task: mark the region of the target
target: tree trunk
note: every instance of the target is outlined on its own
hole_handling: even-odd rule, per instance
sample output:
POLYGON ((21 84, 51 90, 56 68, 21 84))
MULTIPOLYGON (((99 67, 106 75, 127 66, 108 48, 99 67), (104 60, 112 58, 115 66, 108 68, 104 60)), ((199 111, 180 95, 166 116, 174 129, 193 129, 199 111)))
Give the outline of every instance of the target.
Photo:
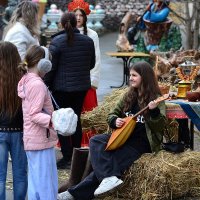
POLYGON ((186 18, 186 23, 185 27, 186 31, 186 42, 185 46, 186 50, 190 49, 192 48, 192 44, 193 36, 191 28, 192 30, 192 21, 190 15, 189 8, 189 4, 187 1, 185 4, 185 8, 186 12, 185 10, 186 14, 185 12, 186 18))
POLYGON ((198 49, 199 45, 199 22, 200 18, 199 16, 200 8, 200 4, 199 2, 195 2, 193 5, 193 12, 195 8, 196 10, 195 17, 194 28, 193 43, 193 49, 198 49))
POLYGON ((185 14, 187 21, 186 20, 185 30, 186 34, 185 32, 186 37, 185 42, 185 46, 186 50, 189 49, 190 49, 191 34, 191 30, 190 17, 189 8, 189 4, 187 3, 185 3, 185 14))

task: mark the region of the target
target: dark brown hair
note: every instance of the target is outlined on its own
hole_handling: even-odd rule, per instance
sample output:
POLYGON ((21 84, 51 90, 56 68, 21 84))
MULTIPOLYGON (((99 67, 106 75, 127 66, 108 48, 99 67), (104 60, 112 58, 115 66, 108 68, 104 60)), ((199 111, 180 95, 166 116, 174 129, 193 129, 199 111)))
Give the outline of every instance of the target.
POLYGON ((73 12, 77 12, 75 11, 80 10, 81 14, 82 12, 83 18, 83 31, 84 35, 87 35, 87 16, 83 10, 81 9, 77 9, 73 12))
POLYGON ((21 75, 17 67, 21 60, 17 49, 15 45, 9 42, 6 42, 0 41, 0 115, 4 115, 4 114, 11 118, 15 115, 21 105, 21 101, 17 94, 17 86, 19 81, 21 77, 21 75))
POLYGON ((128 111, 134 104, 138 102, 140 109, 141 109, 148 105, 149 102, 156 99, 161 93, 158 84, 157 79, 154 72, 152 67, 149 63, 145 62, 137 62, 130 67, 130 71, 133 70, 137 72, 141 77, 141 84, 139 88, 130 87, 124 98, 125 103, 124 110, 124 111, 128 111))
POLYGON ((67 35, 67 43, 70 45, 72 45, 74 40, 74 29, 76 28, 77 22, 75 14, 72 12, 67 12, 63 14, 61 18, 61 23, 63 28, 64 28, 67 35))
POLYGON ((41 59, 45 57, 45 53, 44 49, 40 46, 36 45, 33 45, 28 48, 30 49, 28 49, 23 62, 20 63, 18 67, 24 74, 27 73, 28 69, 32 68, 36 66, 40 60, 41 59))

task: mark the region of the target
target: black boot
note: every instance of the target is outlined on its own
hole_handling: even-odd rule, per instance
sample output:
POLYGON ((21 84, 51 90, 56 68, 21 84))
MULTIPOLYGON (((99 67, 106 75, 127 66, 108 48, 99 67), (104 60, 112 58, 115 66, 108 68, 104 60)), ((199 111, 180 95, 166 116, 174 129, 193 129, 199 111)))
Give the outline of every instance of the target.
POLYGON ((61 159, 57 161, 57 169, 70 169, 71 161, 64 158, 61 158, 61 159))
POLYGON ((85 168, 89 151, 89 149, 81 148, 74 148, 73 150, 71 166, 69 179, 64 184, 59 187, 58 192, 60 193, 65 191, 70 187, 77 184, 81 181, 85 168))

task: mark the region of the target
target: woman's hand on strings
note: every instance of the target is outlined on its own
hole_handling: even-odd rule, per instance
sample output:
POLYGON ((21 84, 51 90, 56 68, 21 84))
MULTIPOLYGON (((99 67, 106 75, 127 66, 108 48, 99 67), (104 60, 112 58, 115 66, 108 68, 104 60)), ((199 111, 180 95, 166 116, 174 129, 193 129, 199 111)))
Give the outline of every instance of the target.
POLYGON ((117 118, 116 121, 116 127, 118 128, 122 127, 125 122, 124 119, 120 118, 117 118))

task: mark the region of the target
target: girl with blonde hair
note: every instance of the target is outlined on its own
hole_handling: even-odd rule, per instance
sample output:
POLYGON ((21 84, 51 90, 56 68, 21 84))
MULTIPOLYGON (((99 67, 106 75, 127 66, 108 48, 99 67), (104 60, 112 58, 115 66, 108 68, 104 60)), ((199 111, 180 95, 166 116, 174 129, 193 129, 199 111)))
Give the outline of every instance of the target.
POLYGON ((21 58, 23 60, 27 50, 30 46, 35 44, 39 44, 39 40, 38 40, 40 33, 39 27, 38 12, 38 7, 36 3, 29 1, 22 1, 17 7, 15 11, 13 13, 11 19, 8 24, 5 28, 3 38, 4 41, 9 41, 16 45, 17 48, 21 58))

